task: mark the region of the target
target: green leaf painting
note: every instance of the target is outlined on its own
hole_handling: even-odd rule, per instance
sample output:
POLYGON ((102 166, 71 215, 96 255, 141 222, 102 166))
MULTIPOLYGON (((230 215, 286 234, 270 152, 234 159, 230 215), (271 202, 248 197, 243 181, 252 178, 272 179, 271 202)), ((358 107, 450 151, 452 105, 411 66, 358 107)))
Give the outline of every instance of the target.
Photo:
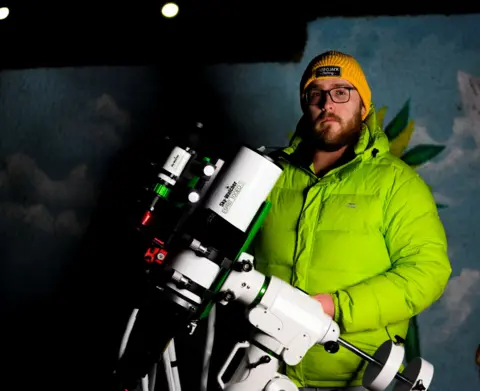
POLYGON ((409 105, 409 101, 407 101, 402 108, 393 119, 385 128, 384 131, 387 136, 389 140, 393 140, 398 137, 407 126, 409 121, 409 113, 410 109, 409 105))
MULTIPOLYGON (((441 145, 424 144, 408 149, 408 145, 415 130, 414 122, 410 117, 410 102, 408 99, 400 110, 388 124, 384 126, 384 120, 385 114, 388 108, 385 106, 377 110, 377 117, 379 125, 383 128, 390 144, 390 151, 412 167, 416 168, 436 157, 444 150, 445 146, 441 145)), ((437 203, 437 209, 445 209, 447 205, 437 203)))
POLYGON ((416 167, 430 160, 436 156, 441 152, 442 152, 445 146, 435 145, 418 145, 411 149, 402 156, 402 160, 411 166, 416 167))

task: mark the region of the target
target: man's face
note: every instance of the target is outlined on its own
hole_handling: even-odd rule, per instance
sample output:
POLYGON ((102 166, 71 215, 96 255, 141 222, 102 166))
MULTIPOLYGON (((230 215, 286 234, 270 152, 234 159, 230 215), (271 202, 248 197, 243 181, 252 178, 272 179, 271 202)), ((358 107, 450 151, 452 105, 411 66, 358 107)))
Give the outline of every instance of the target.
POLYGON ((358 139, 362 126, 362 116, 365 112, 360 96, 358 92, 351 83, 339 78, 333 79, 316 80, 310 84, 306 91, 305 114, 308 120, 309 128, 307 138, 314 143, 317 149, 329 151, 335 151, 345 146, 354 144, 358 139), (326 91, 330 90, 330 94, 326 91))

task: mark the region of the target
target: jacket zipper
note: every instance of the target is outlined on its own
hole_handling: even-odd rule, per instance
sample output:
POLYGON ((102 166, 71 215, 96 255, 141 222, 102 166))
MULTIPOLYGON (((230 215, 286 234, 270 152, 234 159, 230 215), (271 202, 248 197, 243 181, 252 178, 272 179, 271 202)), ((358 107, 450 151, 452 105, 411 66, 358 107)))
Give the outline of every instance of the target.
MULTIPOLYGON (((330 171, 323 177, 319 178, 312 172, 310 170, 300 166, 295 165, 286 159, 280 156, 280 160, 283 160, 289 164, 291 164, 295 167, 301 170, 312 177, 316 178, 316 185, 318 185, 321 181, 337 172, 342 170, 355 163, 362 158, 358 154, 356 157, 343 165, 339 167, 337 167, 330 171)), ((296 237, 295 247, 294 252, 294 256, 292 262, 292 271, 290 281, 290 285, 294 286, 293 281, 294 275, 296 270, 297 260, 297 251, 298 237, 296 237)), ((297 227, 296 231, 298 236, 298 223, 301 216, 298 217, 297 227)), ((328 182, 321 185, 328 185, 328 182)), ((303 205, 302 207, 302 214, 303 212, 303 205)))

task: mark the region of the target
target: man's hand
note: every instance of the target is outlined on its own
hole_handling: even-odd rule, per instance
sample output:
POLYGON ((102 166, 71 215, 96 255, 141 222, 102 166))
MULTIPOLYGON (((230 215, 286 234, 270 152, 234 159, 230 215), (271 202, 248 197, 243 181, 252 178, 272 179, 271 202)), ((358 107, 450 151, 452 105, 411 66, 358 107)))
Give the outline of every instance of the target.
POLYGON ((311 296, 315 299, 320 303, 325 313, 331 317, 334 318, 335 312, 335 308, 333 299, 331 295, 327 294, 318 294, 311 296))

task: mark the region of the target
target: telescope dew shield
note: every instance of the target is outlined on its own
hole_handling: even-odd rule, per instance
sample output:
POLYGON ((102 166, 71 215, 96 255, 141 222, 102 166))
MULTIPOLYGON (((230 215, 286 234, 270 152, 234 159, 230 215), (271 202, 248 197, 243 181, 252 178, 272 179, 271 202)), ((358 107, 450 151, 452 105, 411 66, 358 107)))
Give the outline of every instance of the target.
POLYGON ((282 172, 282 168, 277 165, 269 158, 257 152, 246 147, 242 147, 234 159, 232 164, 227 170, 222 178, 220 178, 215 190, 209 197, 206 202, 205 207, 211 210, 241 231, 246 232, 261 206, 265 201, 268 195, 282 172))

